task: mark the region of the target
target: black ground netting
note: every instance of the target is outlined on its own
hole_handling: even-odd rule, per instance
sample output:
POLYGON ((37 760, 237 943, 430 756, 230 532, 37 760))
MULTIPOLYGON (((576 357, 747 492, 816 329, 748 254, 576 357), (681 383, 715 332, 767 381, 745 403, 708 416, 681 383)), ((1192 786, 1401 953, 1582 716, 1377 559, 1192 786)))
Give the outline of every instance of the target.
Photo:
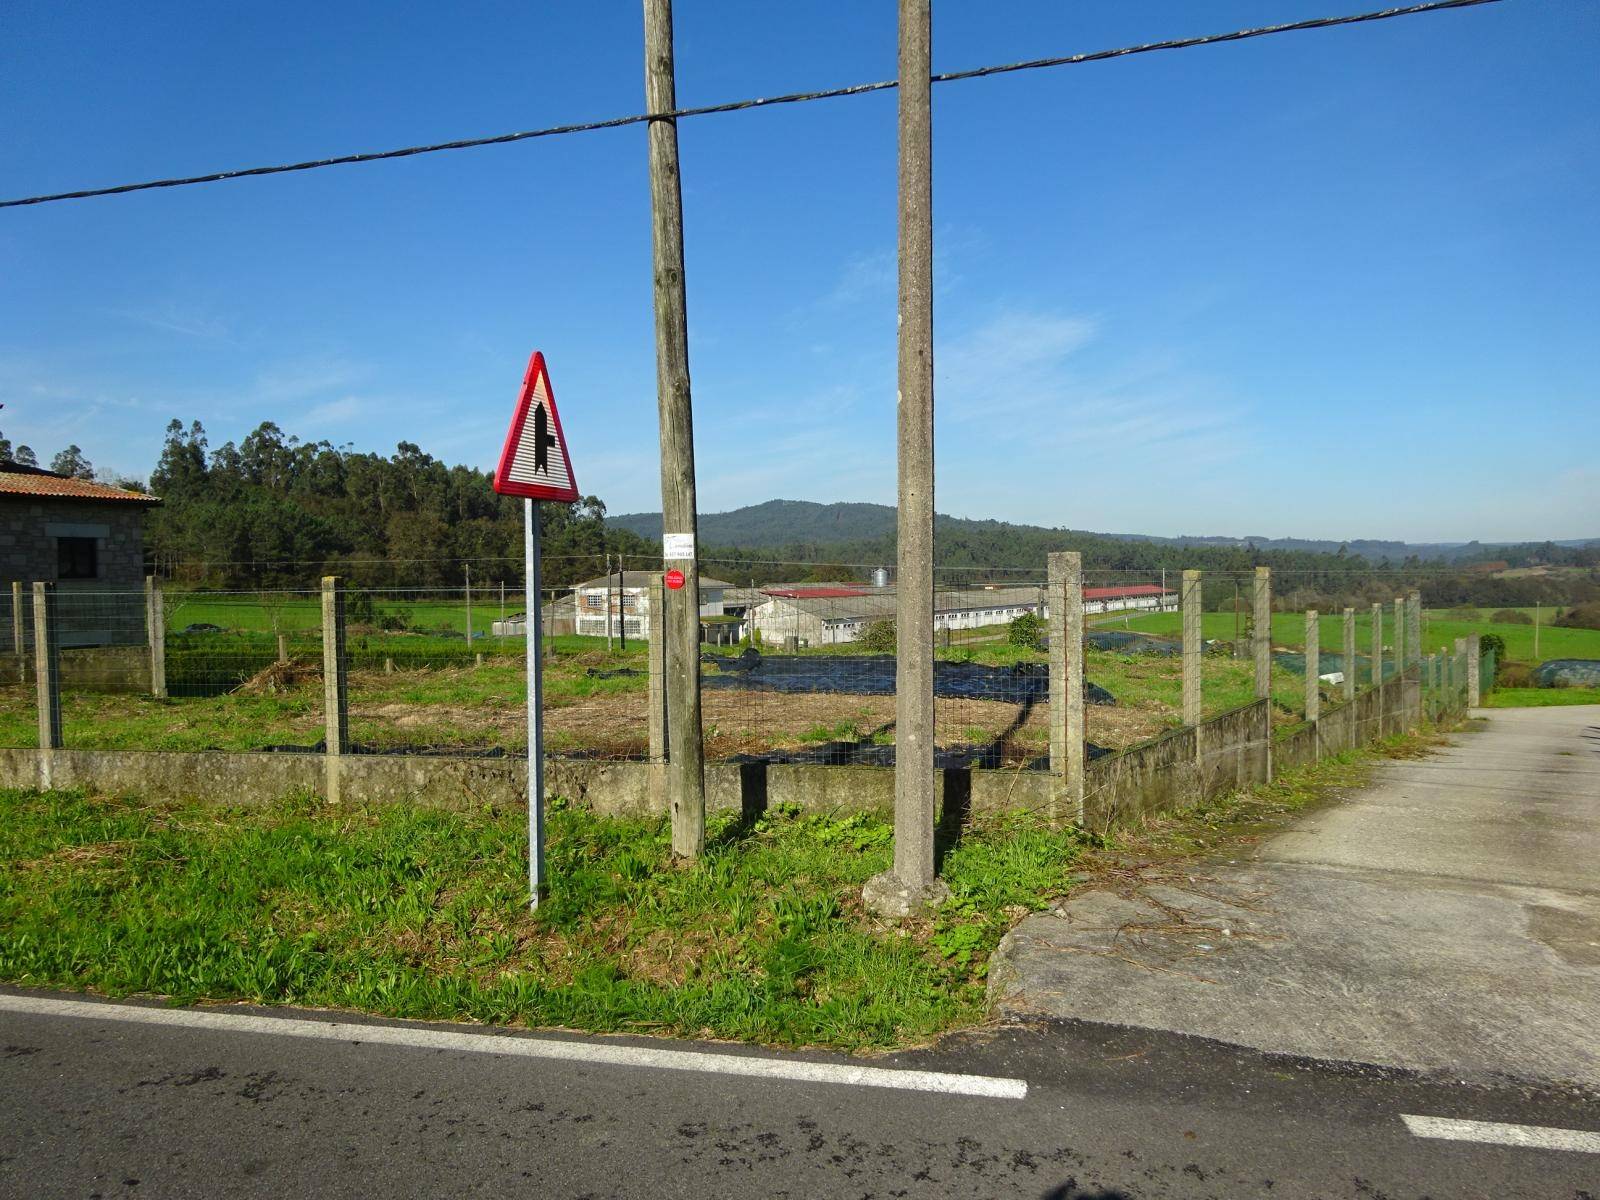
POLYGON ((1600 687, 1600 660, 1568 659, 1558 659, 1545 662, 1533 671, 1533 678, 1536 685, 1542 687, 1600 687))
POLYGON ((1130 654, 1176 655, 1181 653, 1181 641, 1131 631, 1095 630, 1085 634, 1084 640, 1086 645, 1098 650, 1130 654))
MULTIPOLYGON (((896 664, 893 656, 765 656, 749 648, 736 658, 706 655, 701 662, 719 669, 702 675, 702 686, 708 688, 794 693, 830 693, 891 696, 896 690, 896 664)), ((1046 663, 1022 663, 1010 667, 945 661, 935 662, 935 696, 940 697, 1018 703, 1046 699, 1049 693, 1049 669, 1046 663)), ((1086 699, 1093 704, 1115 704, 1113 696, 1104 689, 1091 683, 1086 687, 1086 699)))

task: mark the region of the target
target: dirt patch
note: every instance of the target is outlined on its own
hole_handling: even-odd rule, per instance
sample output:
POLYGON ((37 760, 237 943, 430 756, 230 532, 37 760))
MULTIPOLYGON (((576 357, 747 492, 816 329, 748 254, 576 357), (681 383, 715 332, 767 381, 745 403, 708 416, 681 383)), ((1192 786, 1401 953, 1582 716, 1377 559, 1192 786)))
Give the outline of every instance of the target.
MULTIPOLYGON (((702 715, 707 757, 714 760, 820 744, 832 740, 893 740, 896 697, 714 690, 702 694, 702 715)), ((520 705, 450 705, 391 702, 352 707, 352 720, 367 723, 366 738, 394 733, 439 744, 525 746, 525 714, 520 705)), ((621 757, 642 757, 648 753, 648 693, 641 690, 580 696, 545 712, 545 731, 552 749, 621 757)), ((1007 757, 1022 758, 1043 754, 1048 748, 1048 707, 983 700, 940 698, 935 703, 936 742, 941 748, 991 743, 1003 738, 1007 757)), ((1171 728, 1167 714, 1153 706, 1088 706, 1088 740, 1116 750, 1148 740, 1171 728)))

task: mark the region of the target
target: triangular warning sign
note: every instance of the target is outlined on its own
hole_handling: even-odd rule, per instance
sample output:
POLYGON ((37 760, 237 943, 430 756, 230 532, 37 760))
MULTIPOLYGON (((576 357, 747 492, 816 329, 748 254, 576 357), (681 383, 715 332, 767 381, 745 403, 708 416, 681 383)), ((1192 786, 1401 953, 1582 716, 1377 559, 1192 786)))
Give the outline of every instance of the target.
POLYGON ((535 499, 574 502, 579 498, 543 355, 536 350, 531 356, 515 411, 494 478, 494 489, 498 493, 535 499))

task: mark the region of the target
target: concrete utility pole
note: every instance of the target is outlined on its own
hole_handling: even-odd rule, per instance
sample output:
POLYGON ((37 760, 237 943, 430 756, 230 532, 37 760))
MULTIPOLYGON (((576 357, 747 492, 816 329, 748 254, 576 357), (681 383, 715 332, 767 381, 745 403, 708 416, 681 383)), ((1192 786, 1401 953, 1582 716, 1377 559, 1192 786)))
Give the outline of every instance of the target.
MULTIPOLYGON (((652 205, 653 272, 665 568, 683 572, 683 587, 667 591, 664 615, 668 728, 667 790, 672 826, 672 848, 676 854, 695 859, 705 847, 705 798, 699 651, 699 587, 695 541, 697 517, 688 345, 681 186, 675 119, 659 118, 648 123, 649 168, 652 205)), ((644 0, 646 111, 658 114, 676 109, 671 0, 644 0)))
POLYGON ((1356 689, 1356 635, 1355 612, 1354 607, 1346 607, 1343 611, 1343 640, 1342 647, 1344 663, 1343 695, 1346 702, 1353 701, 1356 689))
POLYGON ((1050 612, 1050 765, 1062 800, 1052 805, 1052 817, 1065 817, 1081 824, 1084 816, 1085 784, 1084 634, 1082 562, 1080 552, 1063 552, 1048 554, 1048 604, 1050 612))
POLYGON ((1271 592, 1271 568, 1259 565, 1255 570, 1253 602, 1253 641, 1255 698, 1260 699, 1271 699, 1271 619, 1272 615, 1271 592))
POLYGON ((1202 716, 1202 697, 1201 662, 1202 644, 1201 571, 1187 569, 1182 572, 1181 583, 1182 669, 1182 719, 1185 726, 1199 726, 1202 716))
POLYGON ((931 0, 899 0, 898 173, 899 286, 898 291, 898 481, 896 611, 897 664, 894 864, 891 871, 868 882, 864 896, 870 907, 890 915, 904 914, 935 898, 934 847, 935 808, 933 566, 934 471, 931 168, 931 0))

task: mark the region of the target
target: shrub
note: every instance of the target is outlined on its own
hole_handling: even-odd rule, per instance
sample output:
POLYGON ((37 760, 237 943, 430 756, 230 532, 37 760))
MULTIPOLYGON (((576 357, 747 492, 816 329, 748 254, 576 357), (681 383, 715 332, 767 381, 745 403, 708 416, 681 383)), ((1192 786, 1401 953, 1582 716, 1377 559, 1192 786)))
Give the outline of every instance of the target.
POLYGON ((1504 624, 1518 624, 1527 625, 1532 624, 1532 619, 1528 614, 1512 609, 1503 609, 1495 611, 1490 618, 1491 623, 1504 624))
POLYGON ((1454 619, 1468 621, 1479 621, 1480 613, 1476 607, 1465 604, 1453 606, 1449 611, 1449 615, 1454 619))
POLYGON ((1487 633, 1479 636, 1479 645, 1480 657, 1493 653, 1497 663, 1503 661, 1507 655, 1506 645, 1503 637, 1496 633, 1487 633))
POLYGON ((894 621, 886 619, 872 622, 867 628, 860 639, 862 648, 870 652, 891 653, 896 650, 896 629, 894 621))
POLYGON ((1530 688, 1536 686, 1533 678, 1532 669, 1528 664, 1519 662, 1498 662, 1495 680, 1496 686, 1502 688, 1530 688))
POLYGON ((1011 646, 1029 649, 1038 649, 1045 630, 1045 623, 1036 613, 1026 612, 1013 619, 1009 624, 1008 641, 1011 646))
POLYGON ((1600 629, 1600 602, 1589 602, 1571 608, 1554 622, 1556 625, 1571 628, 1600 629))
POLYGON ((351 590, 346 593, 345 600, 346 619, 350 622, 371 625, 374 620, 374 600, 371 592, 364 590, 351 590))

